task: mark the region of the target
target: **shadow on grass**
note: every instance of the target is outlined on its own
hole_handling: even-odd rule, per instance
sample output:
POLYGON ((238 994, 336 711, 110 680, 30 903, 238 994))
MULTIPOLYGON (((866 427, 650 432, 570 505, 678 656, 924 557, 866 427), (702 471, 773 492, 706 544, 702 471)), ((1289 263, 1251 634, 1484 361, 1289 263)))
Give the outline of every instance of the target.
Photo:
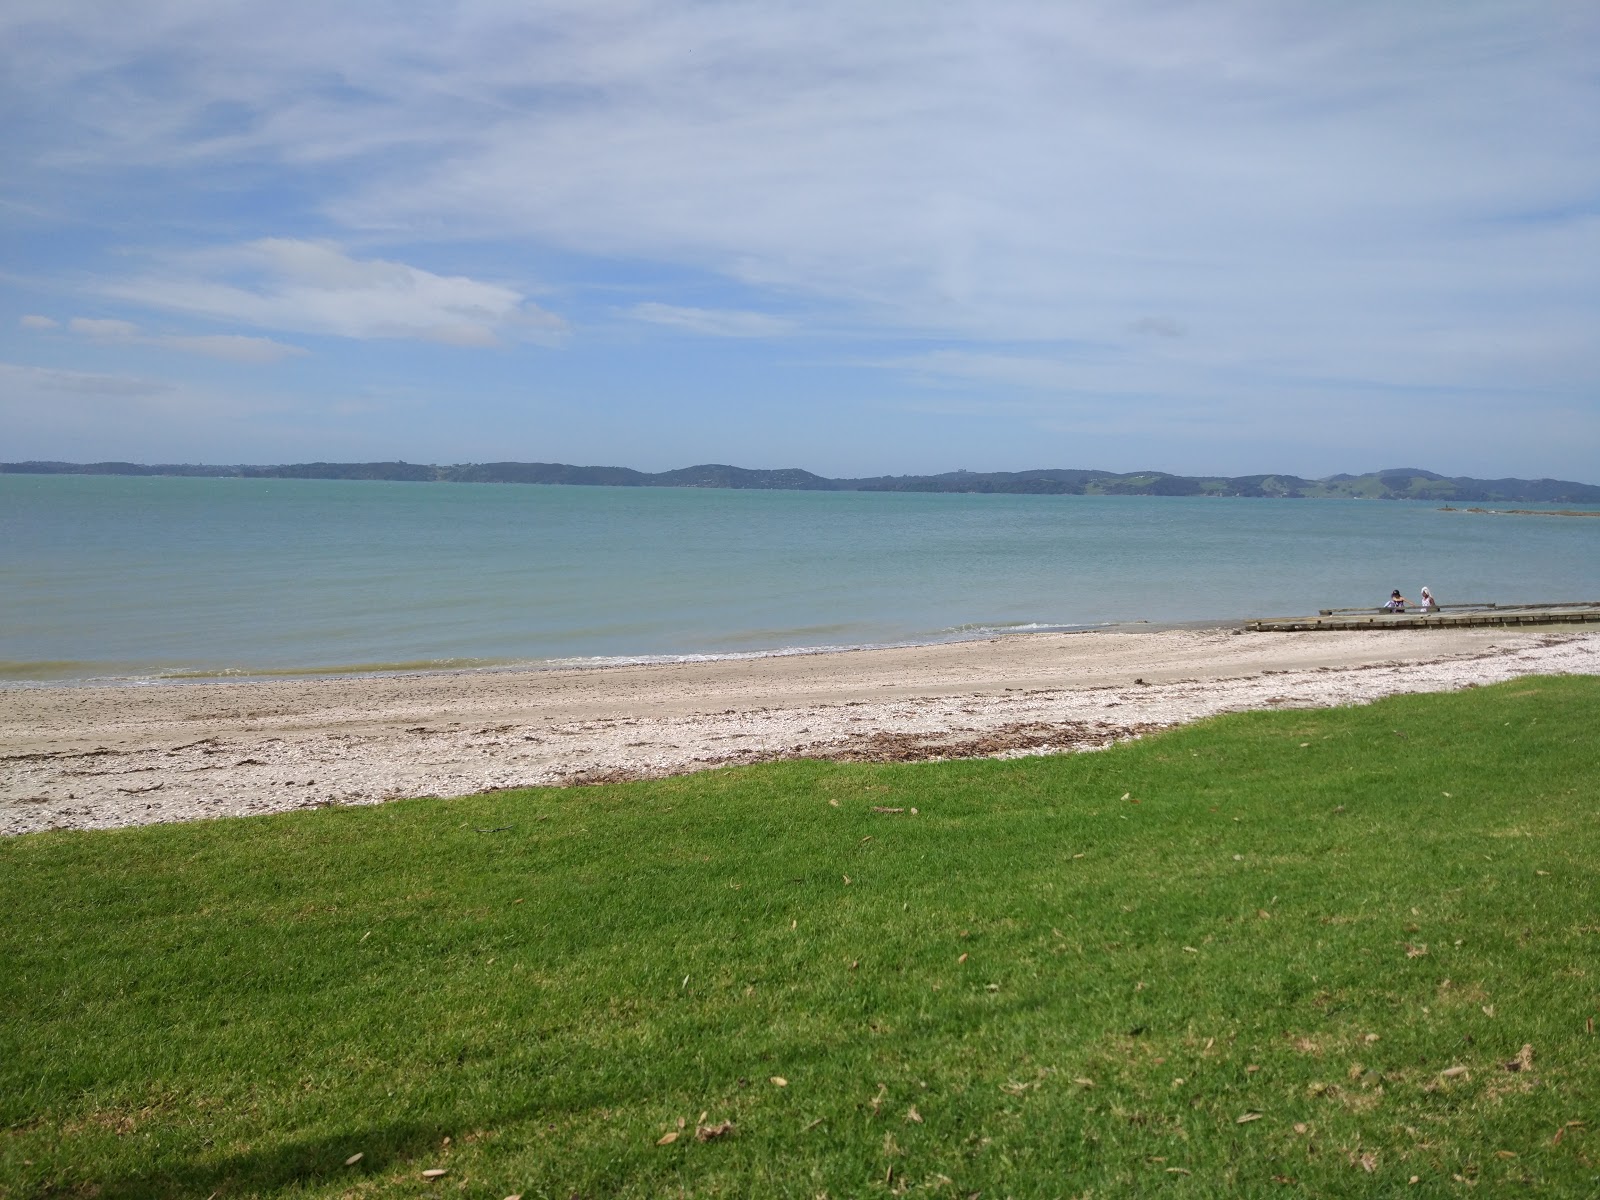
POLYGON ((357 1184, 361 1179, 388 1174, 396 1165, 407 1165, 418 1178, 423 1169, 447 1165, 448 1155, 438 1149, 450 1126, 436 1122, 385 1124, 281 1143, 270 1148, 196 1160, 180 1165, 94 1181, 92 1192, 99 1200, 143 1200, 176 1196, 219 1197, 272 1194, 298 1185, 357 1184), (361 1161, 346 1167, 346 1159, 360 1152, 361 1161))

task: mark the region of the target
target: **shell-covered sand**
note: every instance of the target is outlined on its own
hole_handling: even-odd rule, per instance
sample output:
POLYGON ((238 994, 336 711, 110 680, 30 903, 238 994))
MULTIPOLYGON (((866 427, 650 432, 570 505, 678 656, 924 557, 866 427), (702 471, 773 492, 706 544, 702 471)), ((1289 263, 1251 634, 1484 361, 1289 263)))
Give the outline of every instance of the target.
POLYGON ((18 686, 0 688, 0 834, 98 828, 271 812, 329 804, 370 804, 405 796, 456 795, 502 788, 651 777, 788 757, 890 761, 942 757, 1044 753, 1088 748, 1230 710, 1358 704, 1400 692, 1445 691, 1534 673, 1600 674, 1600 634, 1546 628, 1253 634, 1224 630, 1109 631, 1012 637, 937 646, 581 670, 479 672, 116 687, 18 686))

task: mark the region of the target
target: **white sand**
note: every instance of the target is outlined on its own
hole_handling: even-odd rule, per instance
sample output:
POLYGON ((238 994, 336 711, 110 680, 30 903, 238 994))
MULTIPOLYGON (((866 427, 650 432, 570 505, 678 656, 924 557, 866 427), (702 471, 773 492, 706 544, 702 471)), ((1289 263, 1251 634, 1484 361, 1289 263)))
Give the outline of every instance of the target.
POLYGON ((1245 635, 1226 630, 1027 635, 933 647, 585 670, 468 673, 121 687, 0 687, 0 835, 60 828, 102 828, 514 787, 668 775, 723 765, 798 756, 884 760, 1078 750, 1226 711, 1361 703, 1400 692, 1442 691, 1537 673, 1600 674, 1600 634, 1579 631, 1476 629, 1245 635))

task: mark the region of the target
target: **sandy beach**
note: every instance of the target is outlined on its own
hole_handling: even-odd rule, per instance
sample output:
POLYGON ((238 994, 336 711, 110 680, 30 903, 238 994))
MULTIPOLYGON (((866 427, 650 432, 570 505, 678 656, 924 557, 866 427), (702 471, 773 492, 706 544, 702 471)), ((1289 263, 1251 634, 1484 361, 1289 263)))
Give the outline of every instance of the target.
POLYGON ((1030 635, 921 647, 581 670, 477 672, 115 687, 0 687, 0 834, 104 828, 546 784, 577 784, 659 776, 788 757, 883 761, 1080 751, 1229 710, 1357 704, 1400 692, 1443 691, 1537 673, 1600 673, 1600 633, 1551 629, 1259 634, 1213 629, 1030 635))

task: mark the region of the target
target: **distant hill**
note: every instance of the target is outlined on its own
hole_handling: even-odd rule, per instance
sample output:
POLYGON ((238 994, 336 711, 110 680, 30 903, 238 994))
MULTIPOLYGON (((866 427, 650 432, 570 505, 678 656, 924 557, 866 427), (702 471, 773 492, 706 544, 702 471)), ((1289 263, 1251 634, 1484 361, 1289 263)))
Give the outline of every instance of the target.
POLYGON ((719 464, 704 464, 661 473, 646 473, 623 467, 507 462, 438 466, 400 462, 310 463, 268 466, 168 464, 31 462, 0 463, 0 473, 276 478, 675 487, 782 490, 831 490, 1022 494, 1397 499, 1449 502, 1512 502, 1600 504, 1600 486, 1569 481, 1449 477, 1419 468, 1393 468, 1360 475, 1338 474, 1315 480, 1284 474, 1191 477, 1151 471, 1125 473, 1076 469, 1043 469, 1015 472, 952 472, 934 475, 829 479, 801 469, 751 469, 719 464))

